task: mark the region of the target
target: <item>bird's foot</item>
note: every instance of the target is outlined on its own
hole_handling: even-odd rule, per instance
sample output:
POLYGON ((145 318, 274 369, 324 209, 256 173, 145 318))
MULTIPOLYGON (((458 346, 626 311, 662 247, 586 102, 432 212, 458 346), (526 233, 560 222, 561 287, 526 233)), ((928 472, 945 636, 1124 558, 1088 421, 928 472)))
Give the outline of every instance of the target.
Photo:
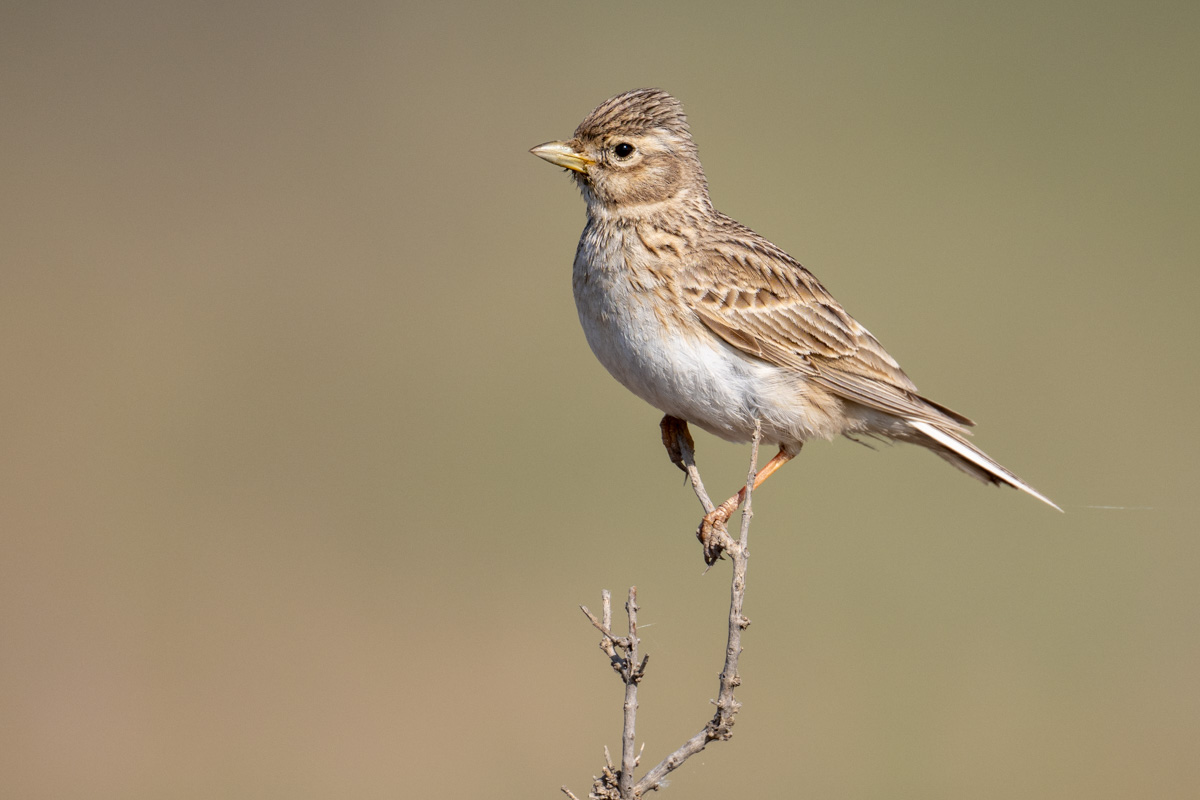
POLYGON ((663 444, 671 461, 686 474, 687 470, 684 459, 684 447, 688 450, 689 455, 694 454, 695 446, 686 421, 666 414, 660 423, 663 444))
POLYGON ((727 523, 730 517, 741 501, 741 492, 722 504, 704 516, 698 528, 696 535, 702 545, 704 561, 708 566, 712 566, 733 543, 727 529, 727 523))

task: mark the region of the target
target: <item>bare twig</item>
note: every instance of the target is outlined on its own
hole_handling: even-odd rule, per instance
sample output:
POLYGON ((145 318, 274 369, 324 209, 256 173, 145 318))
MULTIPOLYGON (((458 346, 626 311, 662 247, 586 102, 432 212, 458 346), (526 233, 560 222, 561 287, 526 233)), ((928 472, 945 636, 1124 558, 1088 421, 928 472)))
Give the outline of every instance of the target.
MULTIPOLYGON (((602 634, 601 647, 625 685, 624 719, 620 770, 616 769, 606 748, 603 775, 594 779, 590 800, 635 800, 662 786, 666 776, 713 741, 729 739, 740 704, 734 699, 734 691, 740 683, 737 667, 741 651, 741 634, 751 623, 743 614, 748 556, 748 535, 752 513, 751 504, 762 426, 756 421, 749 472, 747 477, 739 540, 735 542, 722 523, 715 531, 733 564, 727 641, 724 665, 720 674, 716 714, 703 728, 635 783, 634 772, 640 761, 641 753, 634 753, 638 686, 645 672, 648 655, 638 662, 636 586, 630 588, 626 608, 628 619, 628 636, 619 638, 611 632, 611 595, 606 589, 602 594, 602 617, 598 620, 586 607, 580 606, 591 622, 602 634)), ((705 490, 694 462, 694 449, 685 427, 672 430, 664 419, 664 442, 669 434, 674 436, 678 463, 688 475, 693 488, 706 514, 715 508, 705 490)), ((564 786, 561 790, 573 800, 579 800, 564 786)))
POLYGON ((710 741, 731 739, 736 714, 742 705, 734 699, 734 691, 741 681, 737 671, 738 662, 741 652, 741 634, 751 623, 743 614, 747 564, 749 555, 748 540, 753 485, 757 472, 758 447, 761 440, 761 423, 756 420, 756 426, 741 522, 740 539, 735 543, 731 538, 726 548, 733 563, 728 631, 724 666, 720 675, 716 714, 700 731, 648 772, 637 784, 633 797, 639 797, 661 785, 664 778, 693 755, 702 751, 710 741))
POLYGON ((625 607, 628 619, 628 635, 623 637, 615 636, 611 630, 611 595, 606 589, 602 593, 602 616, 599 620, 584 606, 579 606, 589 620, 603 635, 599 646, 609 657, 611 665, 625 684, 624 721, 622 739, 621 764, 618 770, 613 763, 609 751, 605 748, 605 766, 600 777, 594 779, 591 798, 633 798, 635 770, 640 760, 640 753, 635 752, 636 715, 638 706, 637 690, 648 663, 648 654, 638 661, 637 611, 637 588, 631 586, 625 607))
POLYGON ((710 513, 715 510, 715 506, 706 491, 698 469, 695 463, 694 445, 690 437, 685 433, 678 436, 677 440, 684 468, 692 487, 706 514, 710 513))
POLYGON ((626 607, 628 619, 629 645, 626 651, 628 661, 625 678, 625 690, 621 769, 618 785, 621 797, 632 797, 636 757, 635 750, 635 736, 638 686, 645 664, 638 665, 638 639, 636 631, 637 621, 636 587, 630 587, 626 607))

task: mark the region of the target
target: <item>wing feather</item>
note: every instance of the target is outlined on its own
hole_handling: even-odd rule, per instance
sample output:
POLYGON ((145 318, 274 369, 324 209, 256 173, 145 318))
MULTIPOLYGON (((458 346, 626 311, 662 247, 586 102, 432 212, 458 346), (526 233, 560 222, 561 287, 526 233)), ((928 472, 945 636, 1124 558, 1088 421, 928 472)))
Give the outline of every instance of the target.
POLYGON ((805 378, 848 400, 892 415, 931 422, 937 425, 971 426, 973 421, 919 395, 915 385, 873 335, 849 315, 804 267, 766 240, 725 217, 731 233, 703 253, 701 260, 682 276, 682 295, 702 322, 730 345, 752 356, 799 373, 805 378), (737 287, 721 294, 713 291, 714 286, 737 287))

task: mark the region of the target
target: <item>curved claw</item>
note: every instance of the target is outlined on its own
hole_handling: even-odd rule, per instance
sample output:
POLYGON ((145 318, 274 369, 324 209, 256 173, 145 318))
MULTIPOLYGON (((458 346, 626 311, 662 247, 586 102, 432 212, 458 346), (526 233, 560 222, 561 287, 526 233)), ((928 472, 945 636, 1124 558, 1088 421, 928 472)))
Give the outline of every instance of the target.
POLYGON ((696 534, 703 547, 703 555, 706 565, 711 566, 721 558, 726 548, 726 543, 729 539, 726 527, 729 518, 737 507, 740 497, 735 495, 703 517, 696 534))
POLYGON ((716 561, 721 559, 725 549, 720 537, 715 530, 715 523, 709 520, 708 516, 704 516, 695 535, 702 545, 702 553, 706 566, 711 567, 716 561))

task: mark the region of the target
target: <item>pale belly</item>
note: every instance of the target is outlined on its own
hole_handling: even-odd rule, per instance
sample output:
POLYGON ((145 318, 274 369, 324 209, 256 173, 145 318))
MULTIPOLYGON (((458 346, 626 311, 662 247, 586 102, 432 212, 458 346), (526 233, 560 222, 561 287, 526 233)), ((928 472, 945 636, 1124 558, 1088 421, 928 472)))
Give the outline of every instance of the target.
POLYGON ((757 418, 763 422, 764 441, 776 444, 801 442, 814 437, 828 438, 840 432, 832 420, 814 401, 811 390, 799 376, 741 353, 702 327, 698 320, 674 321, 661 307, 656 314, 651 293, 637 291, 625 280, 610 281, 592 273, 585 282, 576 275, 575 294, 580 320, 592 352, 611 374, 630 391, 666 414, 688 421, 728 441, 743 442, 751 440, 757 418))

